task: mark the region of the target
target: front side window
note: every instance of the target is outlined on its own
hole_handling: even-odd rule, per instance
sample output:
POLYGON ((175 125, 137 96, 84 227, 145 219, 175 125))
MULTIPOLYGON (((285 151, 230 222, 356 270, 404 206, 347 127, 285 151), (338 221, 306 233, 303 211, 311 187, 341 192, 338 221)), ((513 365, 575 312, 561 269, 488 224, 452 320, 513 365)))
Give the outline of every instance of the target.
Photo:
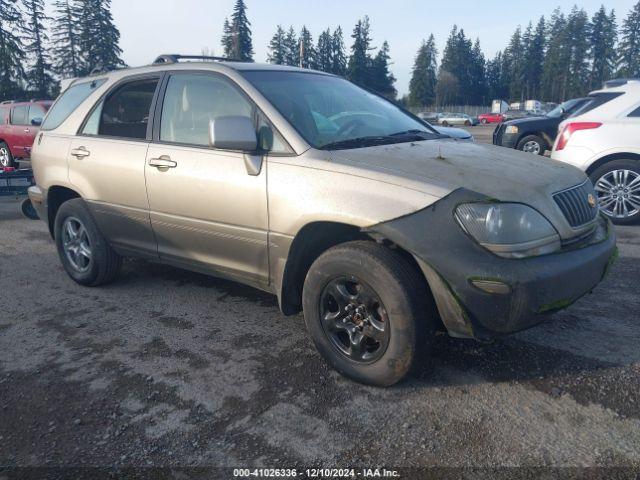
POLYGON ((338 77, 311 73, 275 71, 246 71, 242 73, 274 106, 289 122, 309 144, 317 148, 356 148, 370 144, 393 143, 439 138, 437 133, 390 102, 338 77))
POLYGON ((133 81, 118 88, 105 99, 92 113, 87 123, 96 122, 95 113, 100 110, 97 135, 123 138, 146 139, 152 101, 158 84, 158 78, 133 81))
POLYGON ((196 74, 180 74, 171 76, 168 83, 162 109, 160 136, 160 141, 199 146, 209 146, 209 126, 211 121, 222 116, 244 116, 252 118, 253 114, 253 108, 250 102, 227 80, 219 76, 196 74))
POLYGON ((11 124, 16 125, 27 125, 28 111, 28 105, 24 105, 22 106, 17 106, 13 108, 11 116, 11 124))
POLYGON ((53 130, 62 124, 77 107, 102 85, 105 83, 106 79, 99 79, 70 86, 58 99, 51 108, 42 125, 41 130, 53 130))
POLYGON ((640 107, 638 107, 627 116, 631 117, 640 117, 640 107))

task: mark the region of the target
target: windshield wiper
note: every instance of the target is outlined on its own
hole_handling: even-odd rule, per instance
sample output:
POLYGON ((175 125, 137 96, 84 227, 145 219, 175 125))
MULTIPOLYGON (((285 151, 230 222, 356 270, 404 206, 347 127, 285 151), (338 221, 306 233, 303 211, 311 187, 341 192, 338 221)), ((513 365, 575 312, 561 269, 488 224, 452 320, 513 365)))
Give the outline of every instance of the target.
POLYGON ((430 134, 429 132, 418 130, 406 130, 408 131, 398 132, 389 135, 373 136, 366 136, 332 142, 323 145, 318 148, 325 150, 341 149, 358 148, 368 146, 373 146, 398 143, 413 141, 420 141, 428 139, 424 135, 430 135, 437 136, 437 134, 430 134))

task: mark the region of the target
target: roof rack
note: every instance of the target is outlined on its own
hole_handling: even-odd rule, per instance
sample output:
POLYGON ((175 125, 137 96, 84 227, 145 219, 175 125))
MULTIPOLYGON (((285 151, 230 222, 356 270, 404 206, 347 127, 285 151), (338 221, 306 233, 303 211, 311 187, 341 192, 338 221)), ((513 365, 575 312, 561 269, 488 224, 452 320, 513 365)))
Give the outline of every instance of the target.
POLYGON ((603 88, 614 88, 622 86, 628 83, 629 82, 636 82, 640 81, 640 78, 619 78, 621 79, 616 79, 605 81, 603 85, 603 88))
POLYGON ((199 60, 203 61, 232 62, 247 62, 243 60, 225 57, 198 55, 163 54, 157 57, 151 65, 173 64, 177 63, 181 60, 199 60))
POLYGON ((16 100, 4 100, 6 101, 2 101, 1 100, 0 105, 4 105, 16 103, 16 100))

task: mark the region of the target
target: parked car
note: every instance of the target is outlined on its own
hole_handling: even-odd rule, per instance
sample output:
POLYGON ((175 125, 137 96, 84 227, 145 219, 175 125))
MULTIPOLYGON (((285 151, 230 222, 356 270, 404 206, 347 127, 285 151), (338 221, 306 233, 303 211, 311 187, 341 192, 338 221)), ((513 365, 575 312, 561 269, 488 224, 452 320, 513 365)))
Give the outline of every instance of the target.
POLYGON ((451 114, 447 113, 443 113, 442 115, 437 118, 437 123, 445 127, 451 125, 458 125, 473 126, 478 124, 478 119, 462 113, 455 113, 451 114))
POLYGON ((483 113, 478 116, 478 119, 481 124, 498 123, 499 123, 503 122, 505 118, 504 114, 500 113, 483 113))
POLYGON ((556 136, 560 122, 574 113, 591 100, 587 98, 579 98, 564 102, 555 109, 543 116, 536 116, 506 121, 496 127, 493 134, 493 144, 509 148, 513 148, 538 155, 544 155, 547 150, 551 149, 556 136))
POLYGON ((588 94, 591 102, 575 113, 573 117, 560 124, 558 136, 552 152, 552 158, 575 166, 585 171, 590 177, 595 186, 601 211, 618 224, 640 223, 640 79, 606 82, 605 88, 588 94))
POLYGON ((438 328, 452 335, 483 340, 528 328, 592 290, 599 283, 615 252, 615 232, 589 201, 594 191, 585 173, 571 166, 485 145, 448 139, 392 103, 337 76, 293 67, 221 61, 184 62, 184 57, 164 55, 148 67, 120 70, 74 81, 53 105, 33 146, 32 163, 37 185, 29 188, 29 197, 52 234, 64 270, 79 284, 93 287, 114 281, 124 256, 135 256, 236 280, 277 295, 283 314, 303 312, 306 326, 321 355, 337 370, 359 382, 389 386, 405 377, 420 352, 428 351, 438 328), (580 207, 578 213, 564 205, 569 197, 580 207))
POLYGON ((52 102, 43 100, 25 102, 5 101, 0 104, 0 167, 16 167, 16 159, 29 159, 32 144, 44 117, 52 102))
POLYGON ((433 125, 438 123, 438 118, 442 115, 441 113, 433 112, 419 112, 417 115, 419 118, 433 125))

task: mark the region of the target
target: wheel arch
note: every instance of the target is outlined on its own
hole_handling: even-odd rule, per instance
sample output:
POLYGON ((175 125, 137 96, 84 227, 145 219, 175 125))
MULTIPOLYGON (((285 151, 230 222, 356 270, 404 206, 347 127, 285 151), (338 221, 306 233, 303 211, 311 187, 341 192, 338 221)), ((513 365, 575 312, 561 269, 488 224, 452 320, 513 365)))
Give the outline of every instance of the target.
POLYGON ((603 165, 611 161, 618 160, 635 160, 640 162, 640 154, 627 152, 620 152, 607 155, 600 158, 595 161, 587 168, 586 173, 587 175, 591 175, 592 173, 603 165))
POLYGON ((81 198, 81 195, 76 191, 68 187, 57 185, 53 185, 47 191, 47 221, 50 234, 52 238, 55 238, 54 229, 54 224, 56 215, 61 205, 67 201, 76 198, 81 198))

